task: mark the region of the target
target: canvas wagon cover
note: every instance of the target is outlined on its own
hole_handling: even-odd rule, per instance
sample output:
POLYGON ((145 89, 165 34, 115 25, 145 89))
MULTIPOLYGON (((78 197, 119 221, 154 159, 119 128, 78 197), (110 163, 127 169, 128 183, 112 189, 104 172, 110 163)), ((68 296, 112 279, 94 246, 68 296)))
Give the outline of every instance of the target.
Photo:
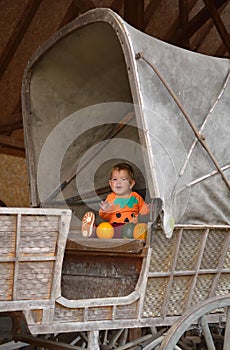
MULTIPOLYGON (((57 125, 67 117, 72 116, 86 105, 80 104, 71 109, 77 99, 82 101, 86 95, 86 89, 90 89, 90 76, 95 75, 94 83, 94 92, 89 93, 88 100, 94 105, 98 103, 119 102, 125 103, 120 114, 129 112, 127 105, 132 104, 134 108, 139 135, 143 149, 143 167, 145 168, 146 182, 151 198, 161 198, 163 202, 163 226, 166 233, 170 237, 174 224, 191 224, 230 225, 229 194, 230 163, 229 148, 230 112, 230 61, 226 59, 216 58, 198 54, 170 45, 140 32, 129 25, 109 9, 96 9, 85 14, 62 29, 41 48, 37 52, 29 62, 24 74, 22 95, 26 145, 31 187, 32 206, 42 202, 38 195, 37 181, 40 175, 47 184, 45 170, 39 175, 38 165, 47 139, 57 125), (54 82, 52 88, 47 84, 48 78, 47 67, 54 70, 53 77, 55 77, 55 68, 58 64, 64 87, 62 91, 70 89, 74 92, 74 97, 66 102, 66 96, 59 96, 54 82), (83 63, 89 62, 90 70, 85 70, 84 90, 65 84, 68 68, 74 62, 76 68, 75 79, 83 73, 83 63), (97 98, 97 91, 104 85, 105 97, 97 98), (123 65, 116 74, 117 63, 122 61, 123 65), (111 92, 115 90, 116 98, 112 101, 111 92), (70 45, 75 47, 70 56, 70 45), (97 41, 96 36, 100 37, 100 47, 97 41), (108 81, 112 82, 108 89, 108 81), (129 86, 124 83, 127 79, 129 86)), ((61 147, 57 139, 54 146, 49 148, 49 164, 61 147)), ((86 120, 89 124, 91 111, 87 116, 83 113, 74 127, 80 129, 86 120)), ((109 108, 106 103, 106 114, 112 122, 116 121, 113 111, 109 112, 109 108)), ((46 192, 52 192, 60 179, 54 183, 50 183, 46 192)), ((64 130, 63 139, 70 132, 71 124, 69 130, 64 130)), ((101 118, 101 108, 96 117, 101 118)), ((80 152, 75 148, 75 154, 80 152)))

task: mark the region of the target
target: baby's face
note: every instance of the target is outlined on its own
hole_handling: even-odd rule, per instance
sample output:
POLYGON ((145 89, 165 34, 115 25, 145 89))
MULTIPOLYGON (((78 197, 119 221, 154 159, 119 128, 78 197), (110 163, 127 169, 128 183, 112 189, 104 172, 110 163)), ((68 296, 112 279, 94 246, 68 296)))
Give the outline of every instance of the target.
POLYGON ((110 179, 109 182, 111 188, 114 193, 120 196, 128 196, 132 190, 133 187, 135 183, 135 181, 130 178, 127 170, 123 170, 117 171, 119 170, 114 170, 110 179))

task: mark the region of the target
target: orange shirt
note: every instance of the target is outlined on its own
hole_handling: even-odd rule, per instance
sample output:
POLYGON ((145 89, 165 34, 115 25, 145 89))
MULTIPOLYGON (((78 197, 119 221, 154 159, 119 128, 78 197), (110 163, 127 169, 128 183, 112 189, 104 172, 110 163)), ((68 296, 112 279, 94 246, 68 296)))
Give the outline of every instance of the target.
POLYGON ((135 192, 131 192, 130 196, 126 198, 122 197, 119 197, 113 192, 107 196, 106 200, 113 206, 106 212, 101 209, 99 210, 99 214, 102 219, 107 221, 111 223, 118 223, 137 222, 138 214, 144 215, 149 214, 149 208, 143 199, 139 194, 135 192))

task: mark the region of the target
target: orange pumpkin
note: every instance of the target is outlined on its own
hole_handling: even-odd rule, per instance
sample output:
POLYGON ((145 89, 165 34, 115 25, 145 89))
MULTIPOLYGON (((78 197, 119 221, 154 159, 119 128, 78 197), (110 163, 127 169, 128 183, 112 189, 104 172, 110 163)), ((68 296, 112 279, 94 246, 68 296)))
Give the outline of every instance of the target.
POLYGON ((145 223, 140 223, 136 224, 133 231, 133 235, 134 239, 141 240, 145 240, 147 235, 147 224, 145 223))
POLYGON ((103 239, 108 239, 113 238, 114 234, 114 229, 112 225, 110 223, 106 222, 102 222, 97 226, 96 230, 96 234, 98 238, 103 239))

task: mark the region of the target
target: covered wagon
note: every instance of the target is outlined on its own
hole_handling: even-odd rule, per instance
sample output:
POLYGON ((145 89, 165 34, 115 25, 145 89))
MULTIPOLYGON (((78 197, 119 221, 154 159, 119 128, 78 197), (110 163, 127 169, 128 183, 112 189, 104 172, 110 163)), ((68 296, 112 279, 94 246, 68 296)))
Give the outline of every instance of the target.
MULTIPOLYGON (((225 325, 229 323, 230 287, 230 234, 229 187, 230 163, 229 159, 230 61, 198 54, 164 43, 133 28, 109 9, 96 9, 86 13, 60 30, 35 52, 27 66, 23 80, 22 96, 26 149, 29 173, 31 205, 34 209, 72 210, 72 214, 62 267, 53 278, 57 279, 58 285, 48 312, 40 307, 21 309, 29 332, 15 331, 14 339, 52 349, 66 348, 111 349, 153 349, 158 346, 163 350, 177 348, 193 339, 194 332, 199 332, 208 349, 214 349, 216 341, 213 331, 216 325, 224 326, 220 337, 225 350, 230 344, 230 335, 225 325), (98 215, 99 203, 107 194, 111 166, 121 161, 129 162, 134 168, 136 176, 135 190, 141 194, 151 206, 150 216, 144 219, 148 228, 146 240, 84 238, 81 233, 81 218, 87 210, 95 211, 97 224, 101 222, 98 215)), ((30 300, 30 296, 24 295, 22 300, 30 300)))

